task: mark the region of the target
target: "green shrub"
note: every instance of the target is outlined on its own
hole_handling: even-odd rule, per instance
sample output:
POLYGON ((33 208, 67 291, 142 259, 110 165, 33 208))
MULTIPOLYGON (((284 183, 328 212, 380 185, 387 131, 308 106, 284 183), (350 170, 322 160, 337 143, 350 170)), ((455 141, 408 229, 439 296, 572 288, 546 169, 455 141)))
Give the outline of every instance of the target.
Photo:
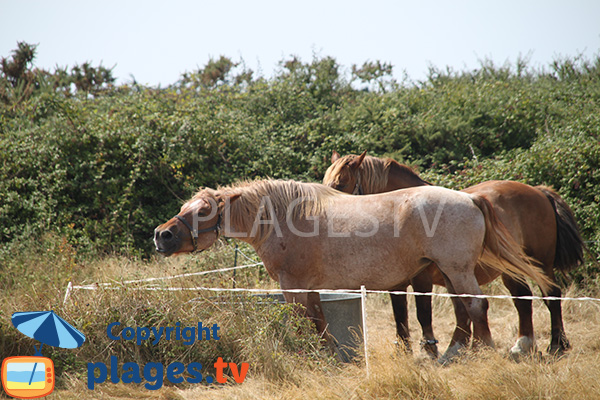
MULTIPOLYGON (((554 186, 572 205, 588 240, 595 240, 599 227, 596 209, 597 153, 600 107, 600 61, 562 59, 552 64, 550 72, 528 70, 525 65, 495 67, 485 62, 479 70, 459 73, 432 69, 428 81, 417 85, 390 84, 375 92, 355 90, 344 77, 334 59, 327 57, 304 63, 296 58, 281 63, 280 71, 272 79, 254 78, 250 70, 235 76, 235 64, 223 56, 196 73, 186 75, 179 84, 161 90, 136 86, 107 87, 90 94, 82 90, 68 95, 59 90, 34 91, 16 107, 4 106, 0 119, 0 242, 5 243, 51 230, 63 236, 80 251, 121 252, 148 256, 152 251, 151 237, 154 227, 176 213, 181 203, 200 186, 217 187, 237 180, 265 177, 320 181, 334 149, 342 154, 367 150, 371 155, 392 157, 430 171, 430 180, 452 185, 492 178, 509 178, 554 186)), ((381 79, 389 74, 389 65, 370 63, 367 68, 387 68, 360 79, 381 79)))
POLYGON ((459 169, 453 173, 448 170, 444 173, 432 171, 423 174, 428 180, 441 186, 460 189, 491 179, 506 179, 520 181, 534 186, 542 184, 554 187, 572 209, 583 237, 589 250, 588 259, 593 260, 570 274, 578 282, 595 279, 600 271, 600 267, 595 260, 600 260, 600 142, 598 138, 598 124, 590 121, 590 125, 578 131, 567 129, 559 130, 555 134, 540 136, 530 149, 507 152, 498 158, 479 161, 468 160, 458 165, 459 169))

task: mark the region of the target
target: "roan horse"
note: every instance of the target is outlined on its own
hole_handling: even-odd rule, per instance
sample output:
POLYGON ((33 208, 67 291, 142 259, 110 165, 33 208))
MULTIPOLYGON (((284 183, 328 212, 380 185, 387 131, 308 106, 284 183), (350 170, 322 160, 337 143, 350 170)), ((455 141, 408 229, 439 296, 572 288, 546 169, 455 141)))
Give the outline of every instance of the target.
MULTIPOLYGON (((582 262, 584 245, 571 210, 561 197, 553 190, 544 186, 535 187, 512 181, 489 181, 462 190, 467 193, 483 196, 491 202, 500 219, 529 256, 539 261, 546 275, 555 283, 554 269, 568 271, 582 262)), ((333 152, 332 163, 324 177, 324 183, 343 192, 357 194, 376 194, 405 188, 428 186, 413 170, 390 159, 382 159, 366 156, 366 150, 363 154, 340 157, 337 152, 333 152)), ((516 357, 535 351, 535 338, 533 329, 531 300, 513 300, 519 315, 519 338, 510 353, 516 357)), ((551 315, 551 341, 547 350, 552 354, 561 354, 570 347, 563 325, 560 301, 545 301, 551 315)), ((437 357, 437 348, 431 322, 431 298, 427 296, 416 296, 417 316, 423 331, 423 347, 433 357, 437 357)), ((409 347, 409 337, 406 295, 391 295, 398 336, 409 347)), ((416 292, 431 292, 432 284, 445 285, 444 279, 433 266, 412 279, 410 283, 416 292)), ((452 343, 461 346, 469 340, 470 326, 467 315, 458 303, 457 324, 452 343)), ((531 290, 525 282, 502 274, 503 282, 513 296, 531 296, 531 290)), ((475 272, 479 283, 484 284, 496 279, 500 273, 478 267, 475 272)), ((561 297, 561 288, 554 285, 546 295, 554 297, 561 297)), ((405 291, 408 283, 404 283, 395 289, 405 291)))
MULTIPOLYGON (((351 196, 320 184, 273 180, 261 180, 240 183, 215 190, 204 188, 183 205, 177 215, 155 229, 154 240, 158 252, 166 256, 203 250, 212 246, 221 234, 238 238, 252 245, 262 260, 270 276, 280 284, 287 302, 302 303, 306 314, 316 325, 318 331, 331 341, 326 331, 326 322, 321 308, 319 294, 315 292, 298 293, 285 291, 289 289, 357 289, 364 284, 367 289, 390 290, 407 281, 429 265, 435 263, 441 272, 450 291, 478 295, 481 291, 474 273, 477 262, 518 279, 529 277, 545 287, 549 281, 521 250, 498 220, 488 201, 479 196, 436 187, 423 187, 371 196, 351 196)), ((473 337, 479 343, 494 346, 487 320, 487 300, 478 298, 462 298, 462 305, 473 322, 473 337)))

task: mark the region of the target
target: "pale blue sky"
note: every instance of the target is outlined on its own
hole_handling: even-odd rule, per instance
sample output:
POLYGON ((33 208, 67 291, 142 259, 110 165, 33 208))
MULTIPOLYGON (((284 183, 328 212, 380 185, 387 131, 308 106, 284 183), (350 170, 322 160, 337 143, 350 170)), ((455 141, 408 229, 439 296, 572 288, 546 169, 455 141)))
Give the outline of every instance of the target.
POLYGON ((8 56, 19 40, 39 44, 35 66, 50 69, 57 65, 68 66, 87 61, 109 67, 115 66, 114 75, 121 82, 131 81, 131 73, 139 83, 165 86, 178 80, 181 74, 205 65, 209 58, 225 55, 238 62, 242 57, 248 67, 269 77, 278 66, 278 62, 295 54, 307 63, 314 55, 334 57, 347 71, 352 64, 361 64, 369 59, 393 63, 396 78, 401 80, 404 70, 412 80, 424 79, 430 64, 439 68, 450 66, 456 70, 478 67, 480 59, 487 58, 498 64, 516 61, 519 56, 529 56, 533 67, 547 66, 556 57, 583 54, 589 58, 600 53, 600 0, 514 0, 494 1, 440 0, 386 1, 382 0, 352 1, 305 0, 293 2, 282 0, 185 1, 181 0, 160 1, 15 0, 0 0, 0 56, 8 56))

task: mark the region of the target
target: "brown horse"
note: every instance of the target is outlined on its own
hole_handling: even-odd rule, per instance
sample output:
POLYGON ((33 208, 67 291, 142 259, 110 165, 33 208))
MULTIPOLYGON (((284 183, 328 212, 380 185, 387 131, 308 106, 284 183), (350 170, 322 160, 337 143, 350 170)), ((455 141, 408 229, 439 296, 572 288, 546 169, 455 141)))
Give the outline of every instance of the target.
MULTIPOLYGON (((561 197, 550 188, 542 186, 533 187, 513 181, 489 181, 467 188, 464 192, 481 195, 489 200, 497 212, 500 219, 529 256, 539 261, 546 275, 555 283, 554 269, 568 271, 582 262, 584 245, 571 210, 561 197)), ((325 175, 323 183, 344 192, 358 194, 372 194, 407 188, 431 185, 419 177, 413 170, 390 159, 382 159, 366 156, 366 151, 359 156, 351 155, 341 157, 334 151, 331 164, 325 175)), ((531 352, 536 348, 532 317, 532 305, 530 300, 514 300, 519 316, 519 338, 510 352, 516 356, 531 352)), ((560 354, 570 347, 563 326, 560 301, 545 301, 551 315, 551 341, 547 350, 552 354, 560 354)), ((432 356, 437 357, 437 348, 431 322, 431 298, 427 296, 416 296, 417 315, 423 331, 423 346, 432 356)), ((394 294, 391 298, 399 337, 408 348, 409 338, 406 296, 394 294)), ((431 267, 412 279, 410 283, 416 292, 430 292, 433 284, 445 286, 444 280, 435 267, 431 267)), ((458 307, 457 325, 452 342, 463 346, 470 338, 470 325, 467 314, 458 307)), ((533 293, 525 282, 502 275, 503 282, 513 296, 529 296, 533 293)), ((477 267, 476 275, 480 284, 488 283, 498 277, 498 272, 477 267)), ((555 284, 548 293, 550 297, 561 297, 561 289, 555 284)), ((406 290, 408 282, 395 288, 399 290, 406 290)))
MULTIPOLYGON (((178 215, 156 228, 154 239, 157 251, 165 256, 207 249, 216 241, 221 232, 251 244, 262 260, 270 276, 279 282, 287 301, 301 303, 307 316, 315 323, 318 331, 326 336, 326 322, 321 308, 319 294, 314 292, 301 293, 285 292, 289 289, 357 289, 364 284, 367 289, 390 290, 406 281, 434 262, 441 272, 450 291, 457 293, 481 294, 474 271, 478 261, 497 271, 519 279, 530 277, 543 286, 549 281, 530 261, 496 217, 488 201, 479 196, 437 187, 422 187, 370 196, 350 196, 321 184, 271 180, 260 180, 217 189, 203 189, 183 205, 178 215)), ((473 322, 473 336, 476 341, 493 347, 487 320, 487 300, 478 298, 463 298, 460 306, 473 322)))

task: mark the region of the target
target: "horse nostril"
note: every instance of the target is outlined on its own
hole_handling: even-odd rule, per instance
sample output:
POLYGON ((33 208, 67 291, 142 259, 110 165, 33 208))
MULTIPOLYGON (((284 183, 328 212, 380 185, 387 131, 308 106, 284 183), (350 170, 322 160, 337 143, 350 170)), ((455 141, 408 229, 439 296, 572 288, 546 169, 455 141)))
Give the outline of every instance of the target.
POLYGON ((167 230, 166 230, 160 233, 160 235, 161 239, 165 241, 169 241, 169 240, 173 239, 173 235, 171 231, 167 230))

